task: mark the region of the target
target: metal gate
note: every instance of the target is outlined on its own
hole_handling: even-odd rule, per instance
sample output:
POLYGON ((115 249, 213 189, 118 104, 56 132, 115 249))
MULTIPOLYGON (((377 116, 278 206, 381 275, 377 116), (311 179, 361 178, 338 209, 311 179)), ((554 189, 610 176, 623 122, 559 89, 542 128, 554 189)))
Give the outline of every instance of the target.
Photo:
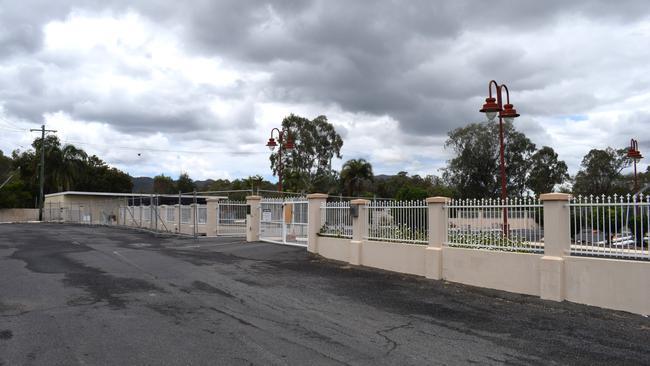
POLYGON ((260 240, 270 242, 289 245, 303 246, 307 247, 308 229, 308 201, 304 198, 294 198, 292 199, 262 199, 260 206, 260 240))
POLYGON ((219 201, 217 208, 217 216, 216 234, 220 236, 246 236, 246 227, 247 203, 244 201, 219 201))

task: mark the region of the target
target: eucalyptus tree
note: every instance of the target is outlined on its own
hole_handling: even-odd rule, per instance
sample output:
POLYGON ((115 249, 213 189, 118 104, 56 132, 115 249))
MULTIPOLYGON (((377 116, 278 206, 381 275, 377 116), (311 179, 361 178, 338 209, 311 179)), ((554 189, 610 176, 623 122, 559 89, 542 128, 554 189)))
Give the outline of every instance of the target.
POLYGON ((292 114, 283 119, 281 128, 289 131, 291 138, 296 146, 290 151, 282 151, 282 162, 279 161, 279 148, 272 152, 270 156, 271 168, 275 176, 282 165, 283 184, 288 190, 299 191, 310 191, 314 189, 314 182, 323 181, 323 177, 336 176, 332 169, 332 158, 342 158, 340 151, 344 142, 332 124, 328 122, 327 117, 321 115, 312 120, 292 114))

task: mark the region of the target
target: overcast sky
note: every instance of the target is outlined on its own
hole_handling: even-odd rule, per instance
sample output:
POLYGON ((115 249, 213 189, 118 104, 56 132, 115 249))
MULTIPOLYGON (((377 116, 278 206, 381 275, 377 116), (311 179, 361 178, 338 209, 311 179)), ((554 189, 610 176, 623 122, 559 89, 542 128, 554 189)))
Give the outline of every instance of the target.
POLYGON ((283 117, 292 113, 311 118, 324 114, 344 138, 343 159, 334 163, 337 170, 347 158, 365 158, 372 163, 376 174, 393 174, 401 170, 421 174, 438 174, 452 153, 443 147, 447 132, 454 128, 485 119, 478 111, 486 96, 490 78, 509 85, 511 101, 522 116, 514 123, 539 146, 552 146, 575 174, 584 155, 592 148, 625 147, 634 136, 650 162, 650 8, 647 1, 332 1, 218 1, 54 1, 0 1, 0 150, 26 149, 37 134, 25 131, 45 123, 65 142, 73 143, 134 176, 188 172, 193 179, 242 177, 257 174, 271 178, 266 143, 271 127, 279 126, 283 117))

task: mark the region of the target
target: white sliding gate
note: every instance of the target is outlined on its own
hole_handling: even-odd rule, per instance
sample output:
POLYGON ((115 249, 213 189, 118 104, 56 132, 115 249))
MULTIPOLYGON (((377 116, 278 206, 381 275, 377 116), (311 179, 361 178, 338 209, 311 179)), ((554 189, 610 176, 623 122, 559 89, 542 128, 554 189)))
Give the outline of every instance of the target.
POLYGON ((308 201, 304 198, 293 198, 291 199, 262 199, 260 206, 260 240, 275 243, 307 247, 308 229, 308 201))

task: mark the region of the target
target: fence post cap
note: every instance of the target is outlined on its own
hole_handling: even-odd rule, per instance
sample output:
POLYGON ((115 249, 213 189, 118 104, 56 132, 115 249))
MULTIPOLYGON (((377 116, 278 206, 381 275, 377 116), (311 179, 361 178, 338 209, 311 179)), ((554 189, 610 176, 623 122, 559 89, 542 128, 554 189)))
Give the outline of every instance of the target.
POLYGON ((540 201, 568 201, 571 199, 571 195, 566 193, 548 193, 544 194, 540 194, 540 201))
POLYGON ((260 196, 254 195, 250 195, 252 196, 246 196, 246 200, 248 201, 249 200, 261 200, 262 197, 260 196))
POLYGON ((451 200, 450 199, 449 197, 439 196, 435 196, 437 197, 429 197, 425 199, 426 203, 446 203, 451 200))
POLYGON ((350 201, 350 204, 355 205, 366 205, 372 201, 365 199, 355 199, 350 201))
POLYGON ((309 199, 326 199, 328 198, 328 194, 320 193, 310 193, 312 194, 307 194, 306 198, 309 199))
POLYGON ((207 199, 206 197, 206 202, 215 202, 215 201, 217 202, 222 199, 224 198, 222 197, 208 197, 207 199))

